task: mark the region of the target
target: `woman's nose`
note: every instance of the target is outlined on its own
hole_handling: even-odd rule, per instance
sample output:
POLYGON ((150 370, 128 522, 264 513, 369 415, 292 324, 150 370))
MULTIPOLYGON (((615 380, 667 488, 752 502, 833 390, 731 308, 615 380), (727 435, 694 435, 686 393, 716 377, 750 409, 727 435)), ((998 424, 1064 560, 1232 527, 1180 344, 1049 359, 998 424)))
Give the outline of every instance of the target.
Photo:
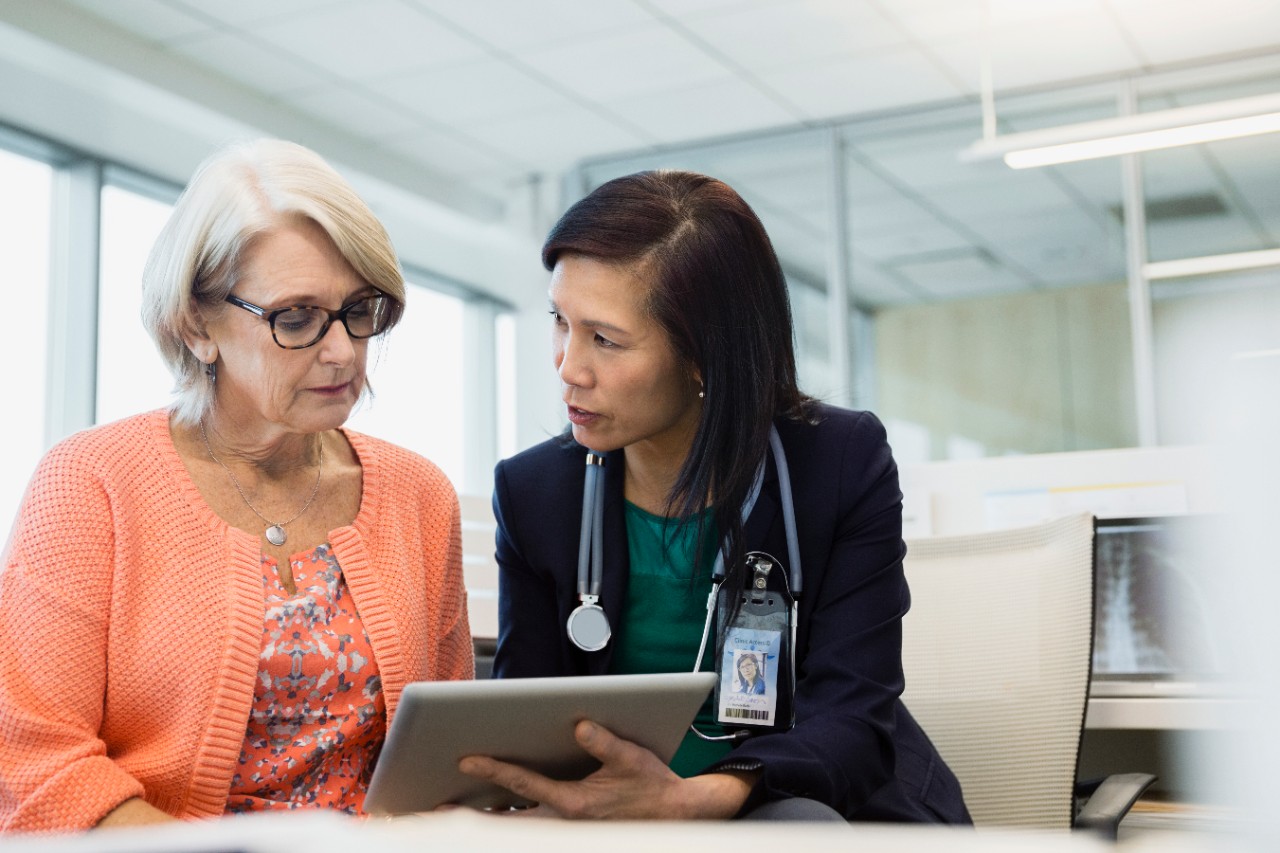
POLYGON ((557 371, 563 384, 568 386, 585 387, 591 383, 591 372, 586 359, 575 344, 572 337, 563 338, 557 342, 557 350, 555 355, 557 371))
POLYGON ((342 321, 334 320, 316 345, 321 348, 320 358, 325 362, 343 365, 349 364, 354 357, 355 351, 355 342, 350 336, 342 321))

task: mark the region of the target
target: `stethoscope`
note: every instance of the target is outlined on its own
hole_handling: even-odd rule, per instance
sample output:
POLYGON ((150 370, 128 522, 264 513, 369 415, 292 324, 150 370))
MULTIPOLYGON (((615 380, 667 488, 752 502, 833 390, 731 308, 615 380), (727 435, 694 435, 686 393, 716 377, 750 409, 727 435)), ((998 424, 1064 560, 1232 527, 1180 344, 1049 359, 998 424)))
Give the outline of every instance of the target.
MULTIPOLYGON (((575 646, 588 653, 604 649, 612 634, 607 616, 599 603, 603 574, 604 456, 589 451, 586 456, 586 466, 577 573, 577 595, 580 603, 569 615, 566 625, 568 637, 575 646)), ((802 574, 793 498, 786 456, 776 428, 770 427, 769 443, 778 473, 789 562, 789 585, 793 599, 798 601, 802 586, 802 574)), ((725 552, 722 547, 717 555, 712 574, 712 589, 708 599, 707 616, 694 671, 699 668, 706 648, 717 593, 725 578, 725 552)), ((761 460, 741 512, 741 521, 745 524, 761 492, 765 471, 765 460, 761 460)), ((796 619, 793 611, 792 630, 794 636, 796 619)))

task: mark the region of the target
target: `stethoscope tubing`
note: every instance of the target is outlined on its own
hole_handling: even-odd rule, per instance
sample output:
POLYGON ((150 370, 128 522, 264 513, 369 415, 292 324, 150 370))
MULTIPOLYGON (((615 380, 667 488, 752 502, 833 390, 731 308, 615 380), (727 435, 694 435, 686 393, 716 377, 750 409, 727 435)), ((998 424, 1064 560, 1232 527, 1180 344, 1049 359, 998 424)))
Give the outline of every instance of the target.
MULTIPOLYGON (((603 580, 604 457, 589 451, 586 457, 586 467, 578 559, 577 592, 580 600, 594 604, 599 599, 603 580)), ((789 582, 792 595, 798 599, 802 589, 802 573, 793 497, 787 460, 777 428, 771 425, 769 437, 770 448, 777 468, 789 563, 789 582)), ((744 526, 761 494, 767 461, 762 459, 758 466, 750 489, 741 511, 741 521, 744 526)), ((717 553, 712 573, 713 586, 712 595, 724 579, 725 548, 721 547, 717 553)))
POLYGON ((586 468, 578 563, 577 590, 579 597, 589 595, 598 597, 601 589, 603 569, 603 475, 604 457, 588 452, 586 459, 586 468))

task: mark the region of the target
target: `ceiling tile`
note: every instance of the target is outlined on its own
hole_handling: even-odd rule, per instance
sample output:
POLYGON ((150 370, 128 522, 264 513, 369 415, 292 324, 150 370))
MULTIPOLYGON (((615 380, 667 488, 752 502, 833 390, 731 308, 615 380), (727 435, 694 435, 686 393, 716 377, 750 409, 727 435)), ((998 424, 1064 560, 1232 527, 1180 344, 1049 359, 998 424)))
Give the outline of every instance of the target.
POLYGON ((903 195, 892 195, 875 198, 854 197, 851 201, 849 215, 849 226, 851 245, 855 251, 861 251, 863 241, 894 233, 934 227, 937 223, 936 217, 911 198, 903 195))
POLYGON ((472 123, 497 118, 571 106, 572 101, 534 76, 514 68, 502 59, 489 57, 483 60, 412 72, 378 81, 376 87, 379 92, 416 114, 444 123, 472 123))
POLYGON ((900 192, 874 164, 861 148, 847 145, 845 149, 846 155, 843 167, 846 185, 845 190, 846 196, 856 203, 867 200, 876 201, 883 199, 900 197, 900 192))
POLYGON ((1223 171, 1228 176, 1236 191, 1256 214, 1264 217, 1264 222, 1271 231, 1277 243, 1280 243, 1280 192, 1275 191, 1280 182, 1280 164, 1277 160, 1276 149, 1280 137, 1269 135, 1212 143, 1206 147, 1223 171))
POLYGON ((856 55, 905 44, 907 36, 871 6, 842 0, 802 0, 798 2, 769 5, 686 20, 685 25, 713 47, 744 67, 753 71, 801 65, 828 58, 856 55))
POLYGON ((662 23, 633 27, 621 34, 610 34, 545 50, 522 54, 521 61, 565 88, 591 100, 602 103, 685 86, 692 86, 723 80, 732 74, 727 68, 662 23))
POLYGON ((989 0, 892 0, 880 6, 886 16, 895 20, 912 36, 925 42, 940 38, 949 38, 957 36, 968 36, 982 33, 988 20, 989 0))
POLYGON ((846 116, 924 102, 954 98, 963 93, 919 51, 912 48, 903 48, 865 56, 817 62, 761 73, 761 80, 813 119, 846 116))
POLYGON ((786 200, 760 194, 748 185, 737 182, 734 188, 742 188, 740 193, 761 220, 780 253, 789 248, 793 249, 803 245, 810 251, 804 254, 793 252, 793 258, 805 258, 821 268, 826 264, 826 250, 823 243, 828 233, 828 218, 824 209, 806 209, 801 205, 788 204, 786 200))
POLYGON ((207 21, 158 0, 116 0, 107 4, 100 0, 68 0, 74 5, 99 18, 106 19, 148 40, 163 41, 209 31, 211 26, 207 21))
POLYGON ((1153 261, 1158 261, 1251 251, 1275 246, 1261 244, 1253 229, 1238 215, 1221 215, 1187 220, 1177 220, 1149 224, 1147 235, 1148 257, 1153 261))
POLYGON ((705 138, 788 124, 794 121, 795 116, 750 84, 734 77, 707 85, 688 87, 615 101, 609 104, 611 111, 640 126, 657 141, 673 143, 705 138))
POLYGON ((473 139, 455 132, 426 128, 420 128, 409 133, 389 137, 377 146, 425 164, 437 172, 452 176, 466 176, 504 171, 519 167, 518 161, 503 153, 495 151, 473 139))
POLYGON ((1005 169, 1005 174, 994 174, 988 179, 977 177, 962 183, 955 182, 932 190, 928 193, 929 202, 939 211, 958 221, 967 222, 976 216, 1032 213, 1049 210, 1058 211, 1065 216, 1078 214, 1080 210, 1074 199, 1063 191, 1062 185, 1054 181, 1053 176, 1042 170, 1029 174, 1005 169))
POLYGON ((908 186, 924 191, 952 184, 970 182, 979 177, 990 176, 998 179, 1011 172, 1001 161, 991 161, 972 163, 960 162, 959 152, 974 140, 979 128, 967 129, 961 126, 936 127, 930 134, 913 134, 854 140, 850 146, 850 159, 860 161, 870 169, 897 186, 908 186))
POLYGON ((952 229, 937 221, 920 222, 911 229, 899 229, 874 236, 867 236, 857 241, 858 254, 890 267, 908 263, 924 263, 952 257, 960 253, 968 253, 974 251, 969 243, 952 229))
POLYGON ((1095 210, 1102 211, 1119 204, 1123 193, 1122 164, 1119 158, 1104 158, 1064 164, 1040 170, 1047 175, 1051 175, 1069 185, 1076 194, 1088 200, 1095 210))
POLYGON ((760 181, 796 181, 823 182, 828 153, 828 135, 821 131, 801 131, 790 133, 771 134, 767 137, 724 142, 708 148, 692 149, 689 154, 702 163, 703 168, 716 168, 742 181, 750 181, 753 186, 760 181))
POLYGON ((613 30, 654 23, 653 17, 638 4, 627 2, 600 2, 596 0, 483 0, 416 0, 416 4, 430 14, 447 20, 502 51, 517 52, 543 48, 613 30))
POLYGON ((942 299, 960 298, 1024 290, 1029 283, 997 261, 979 252, 971 251, 930 259, 925 259, 893 266, 895 271, 935 298, 942 299))
POLYGON ((270 95, 315 88, 328 84, 327 76, 322 69, 246 38, 239 33, 231 34, 218 32, 182 40, 169 45, 169 50, 194 61, 218 74, 270 95))
POLYGON ((1280 49, 1244 60, 1212 65, 1193 64, 1177 72, 1170 72, 1138 81, 1139 105, 1143 111, 1212 102, 1274 93, 1280 90, 1280 49))
POLYGON ((421 126, 421 121, 414 115, 389 103, 376 92, 344 86, 328 86, 291 97, 290 102, 298 108, 335 127, 343 128, 362 137, 376 138, 394 134, 403 134, 421 126))
POLYGON ((691 18, 708 14, 717 14, 728 10, 747 9, 759 6, 787 2, 791 0, 648 0, 648 4, 664 14, 682 18, 691 18))
POLYGON ((361 81, 411 70, 477 59, 485 55, 484 49, 468 39, 453 32, 416 9, 391 0, 370 0, 366 2, 324 8, 310 15, 253 27, 255 35, 295 55, 327 68, 337 76, 361 81))
POLYGON ((850 290, 853 301, 859 304, 877 307, 915 302, 918 298, 910 282, 903 282, 886 273, 876 264, 866 259, 855 257, 850 268, 850 290))
POLYGON ((762 175, 744 178, 735 173, 726 174, 725 179, 754 207, 768 210, 782 216, 788 216, 804 224, 806 228, 826 232, 830 224, 830 190, 823 171, 782 168, 777 175, 762 175))
POLYGON ((195 14, 212 18, 236 27, 278 19, 297 20, 329 7, 341 6, 347 0, 271 0, 267 2, 260 0, 218 0, 214 3, 201 0, 169 0, 176 7, 189 9, 195 14))
MULTIPOLYGON (((1113 19, 1098 9, 1069 16, 1031 18, 992 26, 990 52, 993 83, 996 91, 1076 79, 1140 68, 1143 63, 1142 58, 1134 54, 1113 19)), ((987 46, 981 34, 968 37, 938 41, 930 45, 930 52, 944 62, 973 90, 980 90, 981 62, 987 46)))
POLYGON ((547 110, 517 118, 505 119, 462 127, 461 131, 516 160, 547 171, 567 168, 580 158, 603 151, 617 151, 642 147, 646 142, 634 133, 585 108, 572 107, 555 110, 547 110))
POLYGON ((1125 277, 1125 259, 1122 228, 1110 218, 1099 219, 1070 204, 1033 207, 1008 204, 994 209, 973 208, 964 225, 981 241, 1002 256, 1033 272, 1038 280, 1057 284, 1093 282, 1125 277))
POLYGON ((1280 41, 1280 4, 1273 0, 1143 0, 1108 0, 1117 16, 1133 37, 1148 60, 1155 64, 1168 64, 1196 57, 1235 53, 1262 47, 1274 48, 1280 41))
MULTIPOLYGON (((1218 182, 1204 153, 1198 146, 1188 146, 1149 152, 1141 157, 1144 193, 1148 199, 1168 198, 1173 196, 1198 194, 1217 190, 1218 182)), ((1275 166, 1274 176, 1280 179, 1280 166, 1275 166)))

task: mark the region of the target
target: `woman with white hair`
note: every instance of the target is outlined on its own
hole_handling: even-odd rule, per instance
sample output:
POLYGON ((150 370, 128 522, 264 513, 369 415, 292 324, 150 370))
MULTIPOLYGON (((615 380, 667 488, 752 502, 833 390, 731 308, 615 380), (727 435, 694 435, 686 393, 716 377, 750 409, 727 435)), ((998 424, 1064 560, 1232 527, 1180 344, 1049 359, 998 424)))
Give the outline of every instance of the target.
POLYGON ((364 393, 369 340, 392 329, 404 309, 402 274, 385 229, 347 183, 315 153, 292 143, 265 140, 224 149, 200 167, 157 241, 144 274, 144 322, 177 381, 173 406, 81 432, 51 449, 33 476, 4 555, 0 594, 0 830, 64 831, 276 808, 322 807, 360 813, 372 766, 405 683, 418 680, 471 678, 473 667, 461 567, 459 509, 453 488, 437 466, 413 453, 342 427, 364 393))

